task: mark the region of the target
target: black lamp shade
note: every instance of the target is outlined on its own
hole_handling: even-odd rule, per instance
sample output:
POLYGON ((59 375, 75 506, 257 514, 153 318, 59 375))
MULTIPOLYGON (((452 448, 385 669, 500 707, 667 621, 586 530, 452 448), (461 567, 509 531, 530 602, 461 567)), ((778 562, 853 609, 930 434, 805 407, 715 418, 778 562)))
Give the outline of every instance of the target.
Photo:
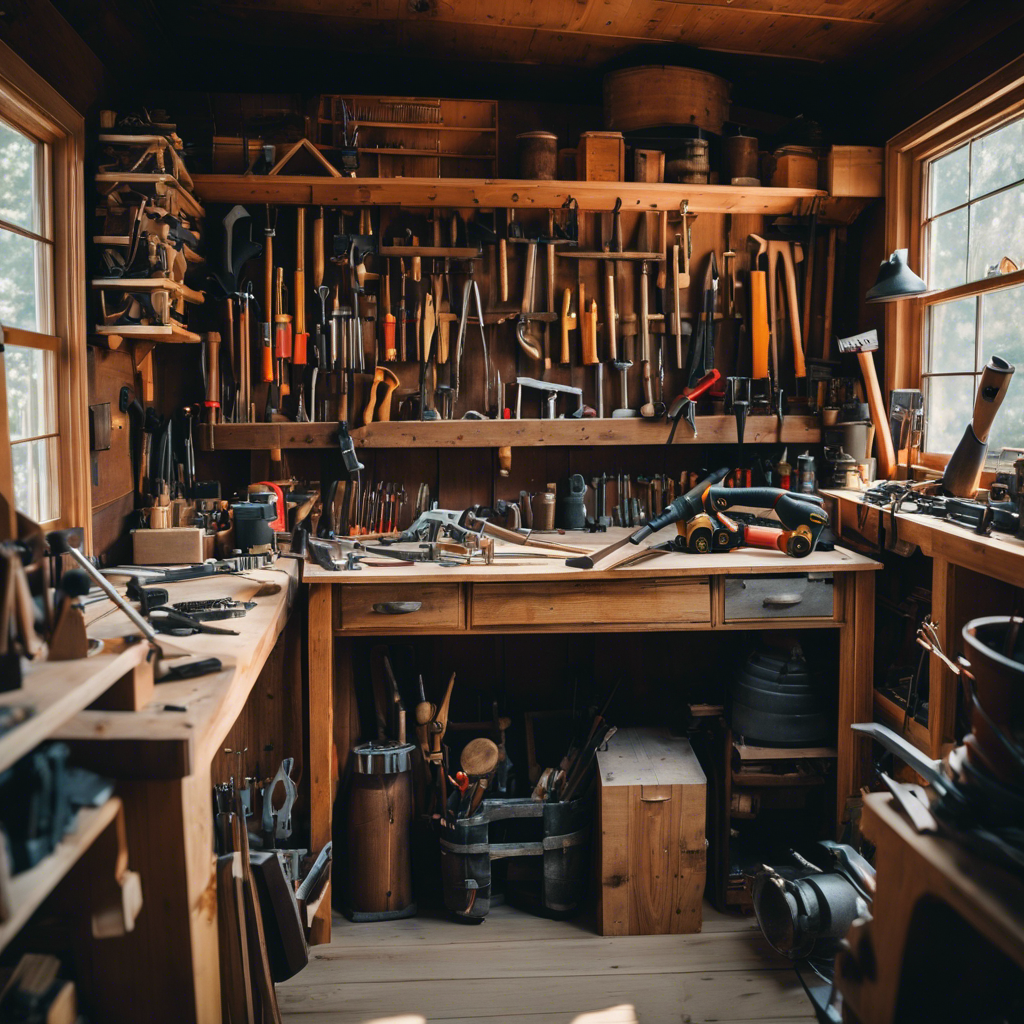
POLYGON ((909 268, 907 261, 908 249, 898 249, 886 261, 882 262, 875 285, 866 294, 866 302, 890 302, 918 295, 928 291, 925 282, 909 268))

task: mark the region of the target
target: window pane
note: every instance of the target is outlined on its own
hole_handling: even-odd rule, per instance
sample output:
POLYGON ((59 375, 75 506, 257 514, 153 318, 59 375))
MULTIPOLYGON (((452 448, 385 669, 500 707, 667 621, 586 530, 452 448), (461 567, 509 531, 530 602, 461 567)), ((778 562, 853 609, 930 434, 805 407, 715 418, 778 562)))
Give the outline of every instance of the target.
POLYGON ((59 516, 56 472, 57 460, 57 438, 48 438, 11 445, 16 506, 22 513, 39 522, 47 522, 59 516))
MULTIPOLYGON (((1024 285, 985 294, 982 298, 981 366, 985 365, 992 355, 1000 355, 1016 367, 1019 373, 1024 372, 1024 285)), ((1019 397, 1018 401, 1024 403, 1024 398, 1019 397)))
POLYGON ((976 297, 970 297, 929 307, 925 372, 936 373, 955 373, 974 372, 975 365, 976 297))
POLYGON ((38 170, 41 164, 41 145, 5 123, 0 122, 0 219, 41 234, 39 211, 39 200, 37 194, 38 170))
POLYGON ((989 270, 997 266, 1003 256, 1009 256, 1018 267, 1024 266, 1024 184, 971 204, 970 253, 968 272, 970 281, 980 280, 988 276, 989 270))
POLYGON ((973 408, 976 377, 967 375, 948 377, 924 377, 926 428, 925 451, 937 453, 951 453, 959 442, 970 419, 973 408))
POLYGON ((1024 120, 1018 120, 976 140, 972 145, 971 170, 971 199, 1024 179, 1024 120))
POLYGON ((966 283, 967 247, 967 210, 963 209, 938 218, 929 225, 929 251, 927 283, 930 290, 940 290, 966 283))
POLYGON ((928 178, 929 190, 928 213, 929 218, 964 203, 968 200, 969 161, 969 146, 965 145, 959 149, 930 163, 928 167, 928 178))
POLYGON ((39 242, 0 228, 0 324, 43 333, 52 333, 51 296, 51 245, 39 242))
POLYGON ((53 354, 38 350, 8 345, 4 355, 5 361, 9 428, 12 441, 57 432, 55 401, 55 371, 53 354))

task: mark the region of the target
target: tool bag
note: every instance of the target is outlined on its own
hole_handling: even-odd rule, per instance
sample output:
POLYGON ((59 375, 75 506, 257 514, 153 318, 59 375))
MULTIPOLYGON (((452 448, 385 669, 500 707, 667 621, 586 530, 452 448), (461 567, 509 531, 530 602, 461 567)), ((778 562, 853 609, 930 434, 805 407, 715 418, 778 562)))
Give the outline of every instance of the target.
POLYGON ((446 909, 463 918, 481 919, 487 916, 492 902, 492 860, 538 856, 542 858, 540 890, 523 888, 509 891, 539 913, 567 914, 577 908, 585 894, 589 860, 591 802, 586 799, 544 802, 526 798, 492 798, 483 802, 474 816, 440 824, 440 840, 443 892, 446 909), (495 842, 490 841, 490 823, 534 819, 537 838, 531 841, 495 842))

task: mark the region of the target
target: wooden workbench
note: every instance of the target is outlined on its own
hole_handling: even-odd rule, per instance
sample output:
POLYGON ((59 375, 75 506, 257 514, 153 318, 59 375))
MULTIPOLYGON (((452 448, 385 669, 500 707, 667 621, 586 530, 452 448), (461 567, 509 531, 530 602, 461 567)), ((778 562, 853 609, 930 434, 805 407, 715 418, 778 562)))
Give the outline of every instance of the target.
MULTIPOLYGON (((80 762, 116 777, 124 805, 133 867, 143 878, 144 905, 132 934, 96 943, 94 970, 103 975, 101 1019, 115 1021, 219 1022, 221 1013, 210 763, 240 713, 284 627, 297 590, 297 562, 281 558, 274 568, 168 584, 171 601, 228 597, 250 601, 263 583, 280 584, 278 593, 256 598, 256 606, 243 617, 214 624, 239 631, 239 636, 168 637, 168 642, 201 655, 221 658, 223 671, 191 680, 157 684, 152 702, 138 712, 84 710, 53 734, 70 743, 80 762)), ((120 637, 136 631, 110 601, 89 606, 87 630, 91 637, 120 637)))
MULTIPOLYGON (((1024 587, 1024 540, 1000 532, 983 537, 970 529, 927 516, 899 513, 894 517, 887 511, 863 502, 860 492, 835 489, 820 492, 835 508, 831 523, 838 537, 863 550, 887 549, 905 557, 917 551, 931 559, 932 618, 944 650, 953 656, 960 647, 960 630, 966 618, 1012 611, 1012 607, 988 609, 989 593, 980 593, 978 576, 989 577, 1016 588, 1024 587)), ((878 693, 874 697, 876 719, 901 732, 932 757, 941 757, 944 747, 955 740, 957 680, 939 659, 932 657, 929 668, 929 718, 927 730, 911 718, 904 726, 904 711, 878 693)))
MULTIPOLYGON (((748 549, 710 555, 668 554, 633 568, 578 570, 566 567, 562 558, 536 559, 514 555, 524 549, 498 544, 495 551, 513 554, 490 565, 446 567, 428 563, 365 566, 359 571, 330 572, 306 562, 302 580, 309 585, 309 771, 311 790, 311 845, 316 849, 332 837, 333 778, 332 751, 336 741, 342 773, 349 748, 359 737, 352 670, 347 651, 336 649, 335 639, 370 636, 669 631, 833 628, 839 632, 838 700, 839 716, 837 781, 840 813, 862 782, 866 747, 847 726, 852 722, 870 720, 872 705, 871 667, 874 626, 874 560, 840 548, 794 560, 778 552, 748 549), (725 579, 810 572, 835 574, 833 614, 814 617, 731 619, 725 612, 725 579), (419 610, 408 614, 385 614, 372 606, 403 600, 421 602, 419 610)), ((597 550, 628 531, 613 528, 604 534, 544 535, 542 539, 597 550)), ((328 942, 330 937, 329 899, 322 901, 310 942, 328 942)))

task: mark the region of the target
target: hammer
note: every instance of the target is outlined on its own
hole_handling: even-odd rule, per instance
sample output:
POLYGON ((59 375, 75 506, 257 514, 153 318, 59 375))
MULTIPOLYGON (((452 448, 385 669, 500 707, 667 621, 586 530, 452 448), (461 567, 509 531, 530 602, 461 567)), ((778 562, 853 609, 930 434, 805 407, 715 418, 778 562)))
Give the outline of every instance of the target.
POLYGON ((872 353, 878 349, 877 331, 873 329, 861 334, 837 340, 838 348, 841 353, 856 353, 864 380, 870 412, 875 432, 879 479, 892 479, 897 466, 887 414, 880 388, 872 353))

